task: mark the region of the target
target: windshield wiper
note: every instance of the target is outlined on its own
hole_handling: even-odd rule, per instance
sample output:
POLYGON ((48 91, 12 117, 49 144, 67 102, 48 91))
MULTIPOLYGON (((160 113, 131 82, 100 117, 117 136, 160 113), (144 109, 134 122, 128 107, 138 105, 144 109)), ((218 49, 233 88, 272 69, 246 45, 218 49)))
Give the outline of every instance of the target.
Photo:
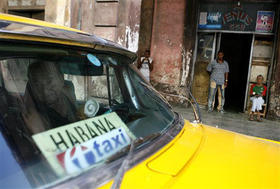
POLYGON ((123 150, 116 154, 111 157, 107 162, 110 162, 115 160, 122 156, 128 151, 127 155, 123 161, 117 173, 113 183, 111 187, 111 189, 119 189, 121 185, 124 175, 126 171, 129 167, 130 160, 132 159, 134 151, 134 148, 144 143, 149 142, 161 135, 161 133, 154 133, 152 134, 147 136, 143 138, 141 137, 132 141, 130 145, 123 150))
POLYGON ((129 166, 130 158, 131 160, 134 149, 134 144, 135 146, 134 142, 136 141, 133 140, 130 146, 129 151, 127 155, 123 161, 117 173, 113 183, 111 187, 111 189, 119 189, 124 175, 129 166))

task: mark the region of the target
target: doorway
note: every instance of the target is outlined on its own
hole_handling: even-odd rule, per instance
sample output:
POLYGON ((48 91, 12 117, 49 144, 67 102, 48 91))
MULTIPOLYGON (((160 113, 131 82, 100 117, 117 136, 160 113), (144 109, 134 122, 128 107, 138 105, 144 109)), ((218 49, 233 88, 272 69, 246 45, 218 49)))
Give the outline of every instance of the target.
POLYGON ((225 108, 227 111, 242 112, 244 107, 248 75, 248 71, 250 60, 250 55, 252 42, 252 38, 253 38, 252 34, 240 34, 226 33, 222 33, 220 43, 220 48, 224 53, 224 59, 228 62, 230 71, 229 73, 228 84, 225 95, 226 100, 225 103, 225 108))

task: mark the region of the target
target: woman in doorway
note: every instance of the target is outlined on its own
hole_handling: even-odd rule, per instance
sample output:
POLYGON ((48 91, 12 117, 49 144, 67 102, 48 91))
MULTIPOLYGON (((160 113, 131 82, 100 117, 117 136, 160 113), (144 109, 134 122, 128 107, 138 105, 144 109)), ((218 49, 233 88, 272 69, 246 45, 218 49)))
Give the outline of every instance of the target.
POLYGON ((254 113, 257 112, 257 121, 262 121, 261 117, 260 116, 260 112, 262 109, 262 105, 264 104, 264 100, 263 98, 266 94, 267 87, 264 84, 263 86, 263 81, 264 79, 262 75, 258 75, 257 78, 257 84, 253 84, 251 87, 250 94, 251 96, 250 100, 252 101, 252 106, 250 114, 250 116, 249 120, 252 121, 254 120, 254 113))

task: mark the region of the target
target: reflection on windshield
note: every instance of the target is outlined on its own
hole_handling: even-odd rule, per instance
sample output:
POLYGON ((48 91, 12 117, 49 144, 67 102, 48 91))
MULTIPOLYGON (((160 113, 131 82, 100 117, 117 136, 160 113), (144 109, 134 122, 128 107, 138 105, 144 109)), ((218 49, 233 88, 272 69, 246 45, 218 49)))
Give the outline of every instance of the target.
MULTIPOLYGON (((167 104, 152 90, 144 82, 132 69, 125 65, 129 60, 123 57, 100 54, 93 52, 60 49, 45 51, 44 47, 21 45, 14 46, 10 44, 7 48, 1 47, 0 72, 0 112, 1 120, 0 131, 9 147, 4 150, 13 155, 18 166, 32 187, 47 185, 64 179, 72 175, 81 173, 93 167, 97 167, 101 164, 109 163, 108 159, 116 159, 116 155, 128 147, 132 140, 142 141, 137 139, 160 133, 167 129, 173 121, 174 117, 167 104), (131 86, 123 79, 125 74, 129 75, 131 86), (132 103, 132 99, 136 93, 136 99, 132 103), (13 46, 14 52, 9 51, 13 46)), ((0 184, 4 181, 8 183, 6 175, 0 175, 0 184)))

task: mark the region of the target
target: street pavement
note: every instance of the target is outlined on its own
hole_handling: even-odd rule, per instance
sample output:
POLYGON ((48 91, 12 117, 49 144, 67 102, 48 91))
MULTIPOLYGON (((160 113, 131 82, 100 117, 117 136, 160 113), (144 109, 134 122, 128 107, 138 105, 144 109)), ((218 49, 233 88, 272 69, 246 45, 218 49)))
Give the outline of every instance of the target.
MULTIPOLYGON (((248 120, 248 114, 243 113, 227 112, 224 115, 216 111, 209 113, 206 110, 200 109, 202 117, 202 123, 211 126, 240 133, 247 135, 259 137, 273 140, 280 141, 280 122, 271 120, 263 119, 263 122, 251 121, 248 120)), ((183 107, 173 106, 173 110, 179 113, 186 119, 192 121, 194 120, 194 117, 192 109, 183 107)))

